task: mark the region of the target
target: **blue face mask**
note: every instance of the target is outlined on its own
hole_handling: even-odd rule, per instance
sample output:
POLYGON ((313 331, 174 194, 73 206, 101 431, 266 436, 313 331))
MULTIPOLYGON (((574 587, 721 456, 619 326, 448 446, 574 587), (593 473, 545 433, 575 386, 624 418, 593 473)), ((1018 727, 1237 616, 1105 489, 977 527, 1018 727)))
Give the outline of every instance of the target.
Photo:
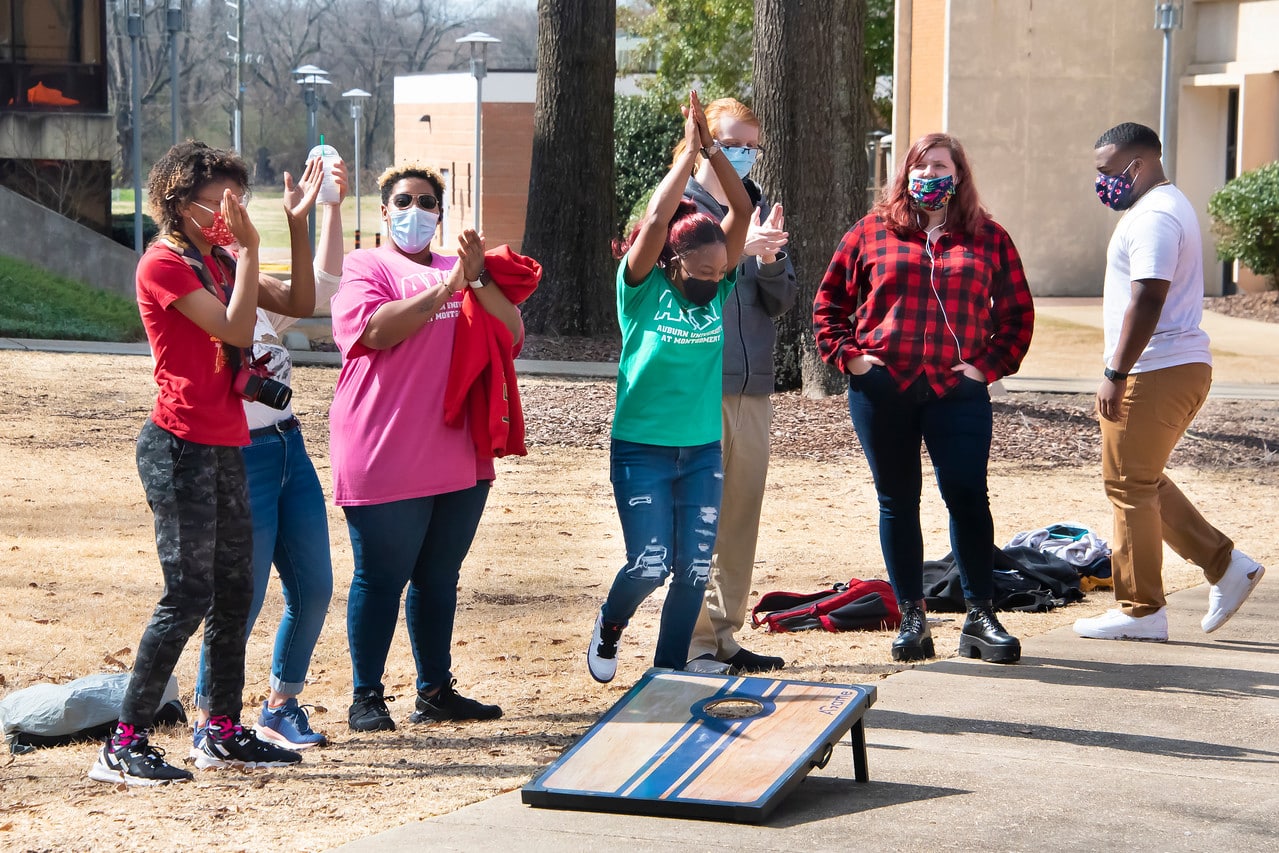
POLYGON ((759 148, 754 148, 743 146, 722 146, 721 149, 733 167, 739 178, 745 179, 749 173, 760 152, 759 148))
POLYGON ((424 210, 415 205, 407 209, 391 209, 389 221, 389 235, 400 249, 407 254, 412 255, 419 253, 429 245, 434 236, 439 218, 437 213, 424 210))

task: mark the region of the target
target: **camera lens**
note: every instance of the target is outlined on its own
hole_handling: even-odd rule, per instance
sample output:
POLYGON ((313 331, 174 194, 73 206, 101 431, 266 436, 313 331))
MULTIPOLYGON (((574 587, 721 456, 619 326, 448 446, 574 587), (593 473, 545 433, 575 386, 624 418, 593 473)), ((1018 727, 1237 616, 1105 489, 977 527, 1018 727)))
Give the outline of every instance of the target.
POLYGON ((273 379, 263 379, 256 395, 256 400, 274 409, 282 410, 288 405, 291 398, 291 389, 285 384, 273 379))

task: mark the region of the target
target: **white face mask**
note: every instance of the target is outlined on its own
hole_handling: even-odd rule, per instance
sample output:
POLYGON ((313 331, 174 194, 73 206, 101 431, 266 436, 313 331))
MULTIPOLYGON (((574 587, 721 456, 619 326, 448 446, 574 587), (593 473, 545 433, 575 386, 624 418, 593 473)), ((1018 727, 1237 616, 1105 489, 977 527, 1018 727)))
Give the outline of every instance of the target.
POLYGON ((402 251, 410 255, 419 253, 429 245, 435 234, 439 217, 437 213, 424 210, 415 205, 403 210, 393 208, 389 213, 389 236, 402 251))

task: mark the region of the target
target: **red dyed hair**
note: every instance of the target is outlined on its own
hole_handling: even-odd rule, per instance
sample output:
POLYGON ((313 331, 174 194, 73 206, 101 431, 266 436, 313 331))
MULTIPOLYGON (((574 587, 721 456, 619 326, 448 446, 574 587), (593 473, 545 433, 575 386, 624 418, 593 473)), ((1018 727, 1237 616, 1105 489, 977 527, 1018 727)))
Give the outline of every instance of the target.
MULTIPOLYGON (((666 240, 657 265, 664 268, 674 257, 682 255, 706 245, 727 243, 721 224, 707 214, 699 211, 695 203, 689 197, 682 197, 668 227, 666 240)), ((633 244, 643 223, 635 226, 626 241, 613 241, 614 257, 620 260, 633 244)))
POLYGON ((947 205, 945 230, 973 235, 990 216, 979 199, 968 160, 961 144, 956 138, 944 133, 933 133, 921 137, 911 146, 900 168, 890 183, 886 185, 872 211, 882 217, 890 228, 901 237, 920 226, 919 214, 908 193, 909 174, 923 159, 927 151, 935 147, 945 147, 950 153, 955 164, 956 192, 947 205))

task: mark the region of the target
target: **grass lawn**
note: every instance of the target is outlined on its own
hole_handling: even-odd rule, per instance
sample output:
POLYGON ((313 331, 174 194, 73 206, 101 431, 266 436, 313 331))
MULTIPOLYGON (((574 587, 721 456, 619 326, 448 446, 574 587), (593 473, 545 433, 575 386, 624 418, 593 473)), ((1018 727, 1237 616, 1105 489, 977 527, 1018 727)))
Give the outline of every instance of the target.
MULTIPOLYGON (((282 206, 282 189, 273 187, 269 189, 254 189, 249 204, 250 217, 258 229, 262 239, 261 248, 269 254, 287 253, 289 242, 287 226, 282 206)), ((361 224, 363 232, 362 247, 372 247, 374 236, 380 226, 380 199, 374 186, 372 193, 361 192, 361 224)), ((349 196, 342 206, 343 224, 346 251, 354 250, 355 210, 354 198, 349 196)), ((133 194, 131 189, 113 190, 112 213, 129 215, 134 212, 133 194)), ((150 213, 144 202, 144 213, 150 213)), ((277 265, 268 264, 273 268, 277 265)))
POLYGON ((0 336, 43 339, 124 341, 142 341, 145 337, 136 302, 52 274, 11 257, 0 256, 0 336))

